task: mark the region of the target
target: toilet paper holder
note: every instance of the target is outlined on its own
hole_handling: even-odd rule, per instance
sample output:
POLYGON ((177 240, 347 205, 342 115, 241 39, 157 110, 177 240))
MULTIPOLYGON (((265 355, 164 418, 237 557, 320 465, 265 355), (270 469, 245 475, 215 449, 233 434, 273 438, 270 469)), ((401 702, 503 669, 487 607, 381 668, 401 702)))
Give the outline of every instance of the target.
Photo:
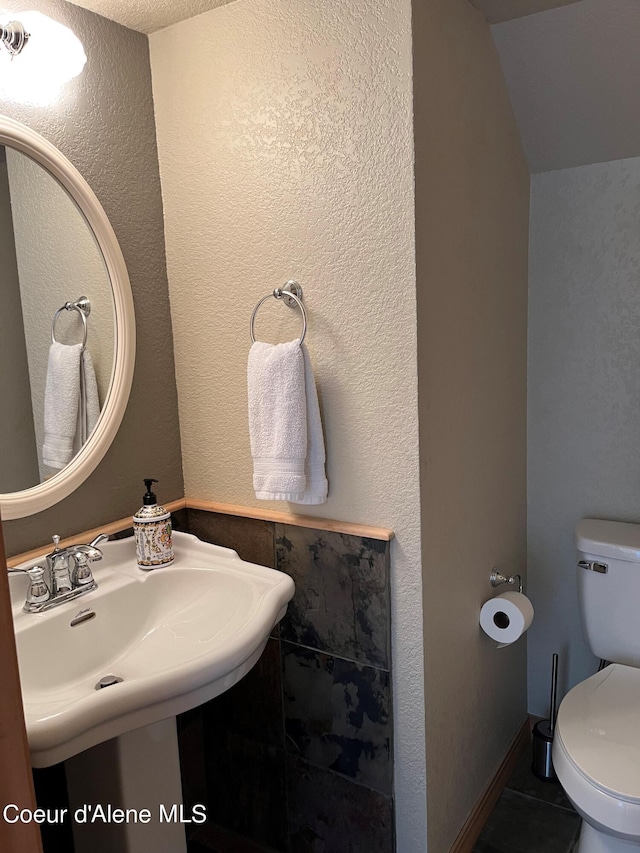
POLYGON ((495 568, 491 571, 490 582, 493 588, 505 583, 514 586, 517 581, 519 593, 523 593, 523 585, 521 575, 517 574, 507 577, 502 574, 495 568))

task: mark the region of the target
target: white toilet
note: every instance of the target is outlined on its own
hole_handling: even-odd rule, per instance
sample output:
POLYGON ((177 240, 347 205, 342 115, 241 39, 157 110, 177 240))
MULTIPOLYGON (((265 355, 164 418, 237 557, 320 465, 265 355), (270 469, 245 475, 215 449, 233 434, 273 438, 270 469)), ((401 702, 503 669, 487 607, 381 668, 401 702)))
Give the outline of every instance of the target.
POLYGON ((567 795, 583 819, 579 844, 576 853, 629 853, 640 850, 640 525, 589 519, 584 519, 576 527, 576 542, 579 553, 578 574, 578 600, 583 627, 588 644, 596 656, 612 663, 574 688, 562 700, 558 714, 552 753, 555 771, 567 795))

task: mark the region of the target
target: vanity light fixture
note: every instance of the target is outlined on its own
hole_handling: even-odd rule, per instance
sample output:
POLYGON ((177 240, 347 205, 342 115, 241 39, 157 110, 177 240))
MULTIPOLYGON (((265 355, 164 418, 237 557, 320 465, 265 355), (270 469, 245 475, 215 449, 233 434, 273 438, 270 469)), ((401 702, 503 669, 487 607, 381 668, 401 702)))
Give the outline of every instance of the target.
POLYGON ((19 20, 0 20, 0 96, 16 101, 45 105, 55 101, 62 85, 81 73, 86 62, 86 57, 82 43, 69 28, 36 11, 19 12, 19 20))
POLYGON ((18 55, 24 47, 30 35, 26 32, 22 23, 16 21, 12 21, 5 24, 0 24, 0 43, 12 57, 18 55))

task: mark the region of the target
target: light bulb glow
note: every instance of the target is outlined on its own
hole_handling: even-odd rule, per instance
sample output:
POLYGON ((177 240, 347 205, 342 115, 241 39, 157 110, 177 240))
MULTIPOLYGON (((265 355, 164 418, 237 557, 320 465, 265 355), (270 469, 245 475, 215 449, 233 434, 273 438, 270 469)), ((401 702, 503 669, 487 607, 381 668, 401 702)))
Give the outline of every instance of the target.
POLYGON ((16 101, 38 105, 46 105, 55 101, 63 85, 81 72, 86 62, 86 56, 81 42, 69 28, 36 11, 17 13, 10 18, 4 16, 0 22, 6 25, 13 19, 20 21, 29 35, 27 42, 20 54, 12 57, 7 50, 0 48, 0 96, 16 101))

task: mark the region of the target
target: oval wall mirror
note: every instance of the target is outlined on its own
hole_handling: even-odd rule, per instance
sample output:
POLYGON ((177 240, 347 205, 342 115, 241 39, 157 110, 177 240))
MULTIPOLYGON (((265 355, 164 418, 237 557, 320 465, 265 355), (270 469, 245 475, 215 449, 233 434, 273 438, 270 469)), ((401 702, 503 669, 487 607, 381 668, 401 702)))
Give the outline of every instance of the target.
POLYGON ((0 115, 0 362, 0 515, 7 520, 31 515, 52 506, 75 490, 99 464, 117 433, 129 398, 135 359, 135 323, 131 288, 122 252, 102 206, 78 170, 46 139, 19 122, 0 115))

